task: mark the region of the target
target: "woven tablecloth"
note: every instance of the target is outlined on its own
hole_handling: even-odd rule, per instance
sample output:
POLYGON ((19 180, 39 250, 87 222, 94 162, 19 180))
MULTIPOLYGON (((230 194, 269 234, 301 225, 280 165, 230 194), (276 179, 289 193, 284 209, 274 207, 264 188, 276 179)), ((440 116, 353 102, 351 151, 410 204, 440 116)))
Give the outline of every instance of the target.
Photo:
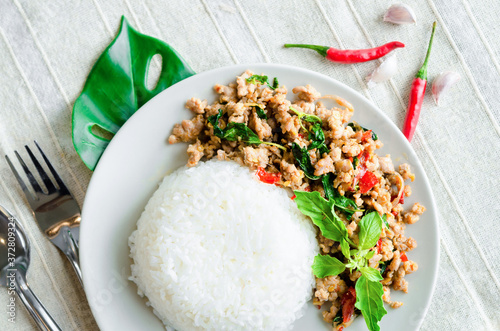
MULTIPOLYGON (((27 231, 32 244, 32 263, 27 276, 31 287, 64 330, 98 330, 84 294, 68 261, 42 234, 33 218, 24 196, 3 158, 36 139, 42 146, 81 206, 92 174, 84 165, 73 148, 71 137, 71 117, 72 107, 93 64, 118 31, 121 15, 140 31, 166 41, 180 53, 197 73, 237 63, 271 62, 302 67, 328 75, 359 91, 402 128, 411 82, 424 57, 432 22, 439 22, 429 69, 429 81, 445 70, 457 71, 462 77, 436 107, 428 90, 418 128, 412 143, 429 177, 439 210, 440 243, 441 247, 439 277, 430 308, 421 328, 425 330, 500 330, 500 324, 500 203, 500 126, 500 2, 492 0, 407 0, 416 13, 418 24, 399 26, 382 21, 383 14, 392 1, 370 0, 308 0, 304 1, 180 0, 161 1, 103 0, 56 1, 0 0, 0 156, 0 203, 15 213, 27 231), (284 42, 329 45, 340 48, 367 48, 396 39, 406 44, 406 48, 398 52, 399 72, 389 81, 368 89, 364 78, 378 65, 379 61, 350 65, 331 64, 312 51, 283 49, 284 42)), ((6 313, 9 296, 6 289, 0 287, 0 330, 31 330, 36 328, 24 308, 18 307, 15 325, 8 322, 6 313)))

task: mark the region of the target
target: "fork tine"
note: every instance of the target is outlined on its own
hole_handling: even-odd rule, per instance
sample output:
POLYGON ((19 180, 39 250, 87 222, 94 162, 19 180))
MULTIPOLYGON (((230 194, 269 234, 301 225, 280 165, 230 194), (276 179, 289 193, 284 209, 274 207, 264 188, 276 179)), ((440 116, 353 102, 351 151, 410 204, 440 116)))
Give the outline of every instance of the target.
POLYGON ((26 185, 20 176, 16 169, 12 163, 10 159, 6 154, 5 157, 10 168, 22 189, 25 194, 26 197, 31 204, 32 199, 33 200, 35 200, 35 199, 32 194, 28 189, 26 185))
POLYGON ((34 142, 43 158, 48 167, 57 183, 60 189, 65 191, 69 192, 67 188, 62 180, 48 159, 45 154, 40 147, 36 141, 34 141, 34 142))
POLYGON ((27 145, 25 147, 31 159, 37 170, 47 189, 49 194, 50 194, 56 191, 56 188, 49 177, 36 158, 27 145))
POLYGON ((33 188, 36 193, 43 193, 43 192, 36 179, 31 172, 17 151, 14 151, 23 169, 27 176, 29 181, 33 188))

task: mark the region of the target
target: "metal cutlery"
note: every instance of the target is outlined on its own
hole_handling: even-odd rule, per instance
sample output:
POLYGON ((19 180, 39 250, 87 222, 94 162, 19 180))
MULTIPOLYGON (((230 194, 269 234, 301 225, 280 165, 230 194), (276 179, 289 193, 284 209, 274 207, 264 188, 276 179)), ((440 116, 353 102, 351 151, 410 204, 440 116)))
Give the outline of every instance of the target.
POLYGON ((79 261, 79 248, 78 243, 79 239, 80 209, 76 201, 40 147, 35 140, 35 144, 54 179, 54 182, 49 176, 28 146, 25 146, 26 150, 42 181, 45 188, 44 190, 16 150, 15 154, 35 194, 30 191, 8 156, 5 156, 10 167, 22 189, 32 210, 39 227, 48 239, 66 255, 74 269, 82 286, 82 276, 79 261))
MULTIPOLYGON (((48 331, 54 331, 61 330, 57 324, 31 290, 26 280, 26 276, 30 261, 30 245, 28 240, 21 225, 11 213, 0 205, 0 285, 16 292, 23 303, 41 330, 48 331)), ((15 308, 15 301, 12 300, 7 303, 7 307, 13 303, 15 308)))

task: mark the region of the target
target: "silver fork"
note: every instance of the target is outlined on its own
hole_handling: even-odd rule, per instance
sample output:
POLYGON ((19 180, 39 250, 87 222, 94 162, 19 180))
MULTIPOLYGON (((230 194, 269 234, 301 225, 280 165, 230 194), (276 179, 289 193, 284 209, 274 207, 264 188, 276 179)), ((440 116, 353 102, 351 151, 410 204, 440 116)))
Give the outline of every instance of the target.
POLYGON ((41 165, 28 146, 25 147, 45 186, 45 191, 40 185, 27 166, 17 151, 14 152, 21 165, 35 194, 33 195, 30 191, 7 155, 5 157, 10 167, 21 187, 25 195, 40 228, 47 238, 66 255, 75 271, 83 287, 82 276, 79 261, 79 251, 78 240, 79 242, 80 209, 76 201, 71 194, 36 141, 34 141, 47 166, 55 180, 55 184, 50 178, 41 165))

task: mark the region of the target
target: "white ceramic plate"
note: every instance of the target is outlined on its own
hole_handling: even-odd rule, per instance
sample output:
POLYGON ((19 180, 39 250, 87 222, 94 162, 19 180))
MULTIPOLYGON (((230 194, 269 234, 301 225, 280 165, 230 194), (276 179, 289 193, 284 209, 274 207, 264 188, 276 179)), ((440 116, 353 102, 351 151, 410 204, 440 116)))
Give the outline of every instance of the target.
MULTIPOLYGON (((315 72, 289 66, 268 64, 230 66, 198 74, 182 81, 156 96, 129 119, 116 135, 103 155, 92 177, 83 206, 80 240, 81 263, 86 294, 92 310, 100 328, 104 331, 151 330, 164 330, 161 322, 138 295, 135 284, 127 280, 130 270, 128 239, 145 205, 164 175, 187 162, 186 144, 168 145, 167 140, 174 124, 192 117, 192 113, 184 108, 185 101, 194 96, 212 102, 216 96, 212 89, 216 83, 227 84, 247 69, 273 77, 278 77, 280 82, 290 89, 295 86, 310 84, 323 94, 336 94, 350 101, 355 108, 354 119, 362 125, 375 131, 384 144, 378 155, 391 154, 395 164, 406 162, 411 164, 417 178, 412 184, 412 197, 407 199, 406 206, 418 201, 428 208, 418 223, 407 227, 406 235, 416 238, 419 247, 408 254, 411 259, 417 261, 419 266, 418 272, 406 277, 409 283, 409 294, 392 293, 392 300, 404 301, 404 306, 396 310, 386 307, 389 313, 382 319, 381 330, 417 330, 422 322, 430 302, 436 280, 439 255, 437 213, 430 186, 423 169, 412 148, 396 126, 376 107, 357 92, 333 79, 315 72)), ((305 316, 295 323, 293 331, 320 330, 331 330, 331 326, 322 321, 321 313, 311 303, 305 316)), ((367 329, 362 318, 357 318, 349 330, 354 331, 367 329)))

